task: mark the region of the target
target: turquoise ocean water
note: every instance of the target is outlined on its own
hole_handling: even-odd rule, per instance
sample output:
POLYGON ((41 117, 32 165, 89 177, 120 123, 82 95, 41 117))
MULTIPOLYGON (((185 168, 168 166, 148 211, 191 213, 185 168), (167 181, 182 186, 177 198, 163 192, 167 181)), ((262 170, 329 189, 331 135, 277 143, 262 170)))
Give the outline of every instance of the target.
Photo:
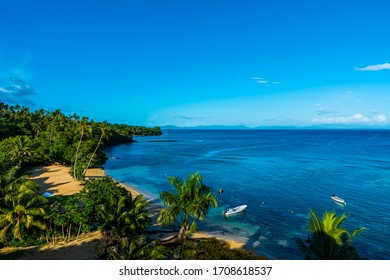
POLYGON ((159 202, 159 191, 172 189, 167 182, 167 176, 177 176, 186 178, 190 172, 199 171, 203 178, 204 183, 212 187, 216 193, 219 188, 224 188, 224 194, 218 194, 218 207, 210 211, 200 228, 218 235, 245 242, 247 248, 276 259, 302 259, 303 257, 296 244, 296 239, 307 237, 307 216, 309 207, 321 215, 326 210, 335 210, 338 214, 345 212, 350 215, 344 225, 350 231, 362 226, 367 229, 354 240, 354 245, 362 257, 370 259, 390 259, 390 131, 382 130, 165 130, 163 136, 143 137, 135 137, 136 143, 113 147, 107 150, 109 159, 105 165, 106 173, 121 182, 134 185, 149 198, 159 202), (220 213, 227 207, 232 207, 247 203, 248 207, 245 213, 226 218, 220 213), (347 206, 340 206, 330 199, 331 193, 346 199, 347 206))

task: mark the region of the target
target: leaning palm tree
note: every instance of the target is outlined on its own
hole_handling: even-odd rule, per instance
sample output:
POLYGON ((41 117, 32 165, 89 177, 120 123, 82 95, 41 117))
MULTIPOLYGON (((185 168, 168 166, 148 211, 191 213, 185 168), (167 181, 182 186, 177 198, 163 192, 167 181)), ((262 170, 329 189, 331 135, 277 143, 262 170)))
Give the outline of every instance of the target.
POLYGON ((92 132, 92 129, 88 122, 88 118, 86 117, 82 117, 82 118, 78 125, 78 129, 80 132, 80 136, 78 144, 76 150, 74 162, 73 171, 73 177, 77 180, 77 166, 79 155, 79 151, 83 138, 86 133, 88 133, 92 132))
POLYGON ((164 191, 159 194, 166 208, 162 209, 158 218, 157 221, 163 225, 171 224, 175 222, 177 217, 181 216, 181 228, 178 237, 182 239, 187 236, 188 232, 196 232, 196 220, 203 220, 211 207, 217 207, 217 201, 216 196, 212 194, 212 189, 209 187, 202 183, 202 177, 197 171, 196 173, 190 174, 188 180, 182 180, 177 177, 168 177, 169 183, 173 186, 174 190, 173 192, 164 191))
POLYGON ((347 219, 348 215, 344 213, 338 217, 334 211, 326 211, 321 220, 313 210, 309 210, 309 220, 308 229, 309 235, 306 244, 302 240, 298 240, 298 243, 301 249, 305 254, 307 259, 352 259, 359 258, 352 244, 352 241, 354 237, 364 230, 364 227, 359 228, 351 233, 340 225, 347 219))
POLYGON ((110 137, 111 135, 111 129, 109 125, 105 120, 104 122, 100 123, 99 127, 100 129, 100 136, 97 145, 94 150, 90 158, 86 168, 84 172, 84 176, 89 168, 94 156, 96 153, 98 149, 101 144, 102 140, 103 140, 110 137))

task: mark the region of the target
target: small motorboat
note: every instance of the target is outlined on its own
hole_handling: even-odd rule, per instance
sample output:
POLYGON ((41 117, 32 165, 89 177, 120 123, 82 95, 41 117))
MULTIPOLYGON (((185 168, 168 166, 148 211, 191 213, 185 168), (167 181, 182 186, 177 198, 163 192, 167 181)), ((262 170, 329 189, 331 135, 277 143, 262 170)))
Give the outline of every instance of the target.
POLYGON ((243 211, 247 208, 247 205, 242 205, 232 208, 230 208, 222 212, 223 215, 228 216, 230 215, 239 213, 243 211))
POLYGON ((347 205, 346 204, 345 200, 341 198, 336 196, 337 195, 332 194, 334 195, 331 195, 331 199, 336 202, 343 205, 347 205))

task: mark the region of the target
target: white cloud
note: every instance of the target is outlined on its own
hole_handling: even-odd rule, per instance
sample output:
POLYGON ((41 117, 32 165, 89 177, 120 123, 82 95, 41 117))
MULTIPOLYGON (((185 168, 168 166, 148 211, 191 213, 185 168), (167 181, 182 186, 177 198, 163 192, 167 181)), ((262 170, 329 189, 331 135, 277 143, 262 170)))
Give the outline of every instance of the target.
POLYGON ((0 87, 0 92, 3 93, 12 93, 13 91, 6 88, 4 88, 0 87))
POLYGON ((390 63, 385 63, 383 64, 371 65, 361 68, 355 67, 355 70, 362 71, 378 71, 387 69, 390 70, 390 63))
POLYGON ((264 78, 260 77, 253 77, 250 79, 255 80, 266 80, 264 78))
POLYGON ((387 119, 385 115, 381 114, 379 115, 377 115, 373 117, 374 120, 379 123, 383 123, 387 121, 387 119))
POLYGON ((383 124, 387 122, 387 117, 383 114, 379 114, 371 116, 367 116, 363 114, 359 113, 349 116, 342 116, 322 117, 318 117, 311 120, 315 123, 320 124, 367 124, 372 125, 379 124, 383 124))
POLYGON ((338 111, 330 109, 325 106, 321 104, 316 104, 316 111, 318 115, 322 115, 337 114, 338 112, 338 111))
POLYGON ((256 81, 257 83, 262 84, 268 84, 268 81, 265 79, 261 77, 252 77, 251 79, 256 81))
POLYGON ((267 84, 271 84, 269 83, 276 85, 281 84, 281 82, 275 81, 269 81, 264 78, 260 77, 251 77, 253 78, 249 78, 256 81, 257 83, 265 85, 267 84))

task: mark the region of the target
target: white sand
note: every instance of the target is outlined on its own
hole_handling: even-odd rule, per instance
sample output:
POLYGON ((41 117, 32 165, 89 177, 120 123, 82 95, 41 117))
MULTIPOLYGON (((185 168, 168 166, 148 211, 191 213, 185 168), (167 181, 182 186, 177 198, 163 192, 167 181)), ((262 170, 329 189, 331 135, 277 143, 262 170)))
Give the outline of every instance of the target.
POLYGON ((69 173, 71 167, 67 167, 60 165, 53 165, 49 166, 43 166, 35 168, 29 172, 30 178, 41 186, 42 193, 49 192, 56 196, 66 196, 71 195, 80 191, 83 187, 80 183, 73 179, 73 178, 69 173))

